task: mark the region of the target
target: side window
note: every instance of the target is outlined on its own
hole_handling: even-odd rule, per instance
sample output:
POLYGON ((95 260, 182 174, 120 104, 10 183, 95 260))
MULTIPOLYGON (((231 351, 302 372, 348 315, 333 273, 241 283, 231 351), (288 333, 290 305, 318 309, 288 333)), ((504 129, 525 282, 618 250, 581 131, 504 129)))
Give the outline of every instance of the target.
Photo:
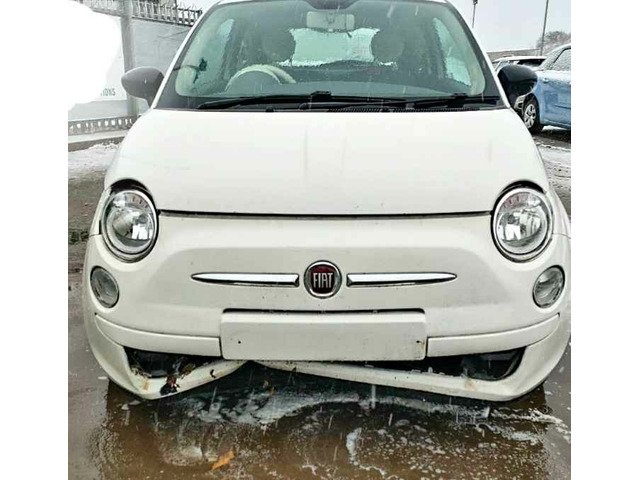
POLYGON ((440 19, 434 18, 434 27, 442 49, 445 67, 445 75, 451 79, 467 85, 471 85, 471 81, 470 74, 466 66, 466 62, 464 61, 464 57, 455 43, 451 33, 440 19))
POLYGON ((182 62, 176 81, 176 90, 178 94, 188 96, 197 96, 205 94, 215 86, 216 78, 212 76, 211 72, 219 72, 222 64, 234 24, 234 19, 228 19, 220 24, 213 24, 208 28, 215 28, 214 33, 198 35, 191 48, 188 55, 182 62))
POLYGON ((570 48, 563 51, 554 63, 549 69, 557 71, 571 71, 571 50, 570 48))

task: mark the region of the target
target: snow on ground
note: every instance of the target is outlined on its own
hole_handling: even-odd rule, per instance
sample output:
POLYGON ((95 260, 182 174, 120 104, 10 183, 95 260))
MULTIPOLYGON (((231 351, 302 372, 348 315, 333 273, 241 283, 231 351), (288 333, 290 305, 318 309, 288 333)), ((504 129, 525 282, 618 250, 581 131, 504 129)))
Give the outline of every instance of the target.
POLYGON ((74 180, 78 181, 102 177, 113 160, 119 145, 109 144, 98 144, 84 150, 73 151, 68 153, 68 172, 69 180, 74 180))
POLYGON ((570 148, 565 148, 544 143, 544 139, 536 139, 537 144, 551 185, 557 193, 564 205, 570 216, 571 214, 571 152, 570 148))

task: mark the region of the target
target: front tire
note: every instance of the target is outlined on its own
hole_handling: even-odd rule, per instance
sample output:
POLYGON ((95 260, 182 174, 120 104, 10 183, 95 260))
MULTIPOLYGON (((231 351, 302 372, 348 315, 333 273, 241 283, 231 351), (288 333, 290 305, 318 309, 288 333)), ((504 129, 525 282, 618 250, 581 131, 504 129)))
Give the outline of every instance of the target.
POLYGON ((525 102, 522 111, 522 119, 525 125, 530 133, 540 133, 544 127, 540 122, 539 105, 535 97, 532 97, 525 102))

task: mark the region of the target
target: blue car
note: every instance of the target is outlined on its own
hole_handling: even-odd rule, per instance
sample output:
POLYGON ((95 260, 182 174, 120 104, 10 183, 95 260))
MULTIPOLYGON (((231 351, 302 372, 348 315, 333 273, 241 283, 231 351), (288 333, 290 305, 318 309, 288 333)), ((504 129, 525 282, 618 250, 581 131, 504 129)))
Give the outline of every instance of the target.
POLYGON ((555 49, 541 65, 537 72, 538 80, 533 92, 523 99, 520 110, 524 123, 531 133, 539 133, 545 125, 571 129, 571 44, 555 49))

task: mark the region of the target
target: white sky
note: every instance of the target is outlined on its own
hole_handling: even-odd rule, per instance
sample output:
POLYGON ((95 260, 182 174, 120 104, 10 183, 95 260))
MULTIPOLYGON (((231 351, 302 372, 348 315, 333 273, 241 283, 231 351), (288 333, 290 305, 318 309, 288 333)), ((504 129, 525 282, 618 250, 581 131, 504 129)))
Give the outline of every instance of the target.
MULTIPOLYGON (((488 51, 532 48, 541 34, 546 0, 479 0, 476 15, 476 31, 483 48, 488 51)), ((571 32, 571 0, 549 0, 549 9, 547 31, 560 30, 571 32)), ((460 11, 471 25, 472 0, 450 0, 460 11)), ((179 4, 187 6, 208 7, 216 0, 178 0, 179 4)))

